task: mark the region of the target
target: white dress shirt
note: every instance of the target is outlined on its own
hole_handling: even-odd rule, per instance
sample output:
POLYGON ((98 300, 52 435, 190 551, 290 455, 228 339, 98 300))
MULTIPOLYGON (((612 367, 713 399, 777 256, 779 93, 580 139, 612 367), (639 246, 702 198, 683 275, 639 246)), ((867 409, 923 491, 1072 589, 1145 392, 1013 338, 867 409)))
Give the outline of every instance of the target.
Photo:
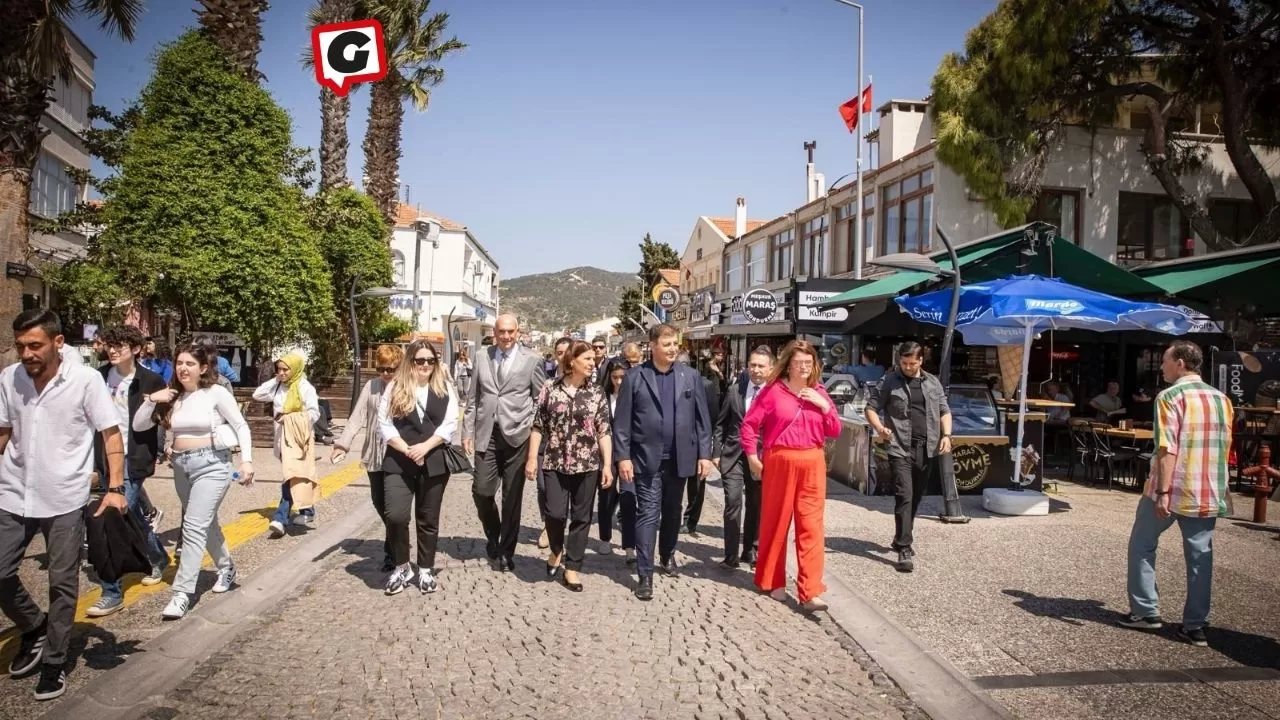
POLYGON ((33 381, 20 363, 0 371, 0 428, 11 428, 12 434, 0 462, 0 510, 26 518, 50 518, 83 509, 89 500, 90 476, 93 471, 95 434, 119 425, 120 417, 100 373, 84 365, 62 362, 57 375, 38 393, 33 381))
POLYGON ((744 414, 749 411, 752 404, 762 388, 754 384, 748 383, 745 397, 744 414))

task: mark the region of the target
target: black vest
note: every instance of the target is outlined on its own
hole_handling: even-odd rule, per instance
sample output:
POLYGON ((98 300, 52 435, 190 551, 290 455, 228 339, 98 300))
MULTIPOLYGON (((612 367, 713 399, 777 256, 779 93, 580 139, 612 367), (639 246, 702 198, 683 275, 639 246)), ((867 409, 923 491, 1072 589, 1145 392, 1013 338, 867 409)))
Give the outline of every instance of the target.
MULTIPOLYGON (((403 417, 391 419, 401 438, 409 446, 424 442, 434 435, 436 430, 445 418, 449 402, 447 394, 443 396, 429 391, 426 408, 425 417, 420 418, 418 407, 403 417)), ((429 476, 449 475, 442 452, 443 445, 435 448, 428 454, 424 465, 420 466, 405 455, 390 447, 387 448, 382 469, 385 473, 403 475, 415 475, 425 472, 429 476)))

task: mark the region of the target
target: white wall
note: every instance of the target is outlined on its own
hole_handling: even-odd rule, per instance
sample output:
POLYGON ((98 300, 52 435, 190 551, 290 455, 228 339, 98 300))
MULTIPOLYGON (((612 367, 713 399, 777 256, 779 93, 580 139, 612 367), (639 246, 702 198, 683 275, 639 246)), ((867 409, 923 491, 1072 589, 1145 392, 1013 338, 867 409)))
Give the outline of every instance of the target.
MULTIPOLYGON (((422 243, 419 276, 421 303, 418 331, 444 332, 445 316, 454 307, 455 317, 476 320, 475 307, 482 306, 486 318, 476 326, 492 325, 498 309, 492 287, 499 270, 479 248, 465 230, 441 230, 435 250, 427 243, 422 243), (472 271, 478 262, 481 276, 476 277, 472 271), (463 267, 469 259, 471 266, 463 267)), ((393 299, 393 312, 407 319, 412 317, 412 298, 414 255, 416 232, 409 228, 396 228, 391 245, 394 263, 396 251, 404 258, 404 277, 398 286, 407 292, 393 299)))

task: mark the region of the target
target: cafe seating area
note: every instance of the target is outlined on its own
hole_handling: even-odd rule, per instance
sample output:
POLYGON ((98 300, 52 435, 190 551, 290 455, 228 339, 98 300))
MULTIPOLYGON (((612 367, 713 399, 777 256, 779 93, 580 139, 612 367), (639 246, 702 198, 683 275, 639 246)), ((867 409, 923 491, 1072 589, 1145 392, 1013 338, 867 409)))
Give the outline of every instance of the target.
POLYGON ((1090 418, 1071 418, 1068 424, 1071 456, 1068 461, 1067 477, 1069 481, 1081 481, 1096 485, 1106 481, 1108 490, 1117 485, 1128 489, 1141 490, 1145 482, 1154 450, 1153 433, 1149 423, 1137 423, 1122 421, 1115 425, 1090 418))

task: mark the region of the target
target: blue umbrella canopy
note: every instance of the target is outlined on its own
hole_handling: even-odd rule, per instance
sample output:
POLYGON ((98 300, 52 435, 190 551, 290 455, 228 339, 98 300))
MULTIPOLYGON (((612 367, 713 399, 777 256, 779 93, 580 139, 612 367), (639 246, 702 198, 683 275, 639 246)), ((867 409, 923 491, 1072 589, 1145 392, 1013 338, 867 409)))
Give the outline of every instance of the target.
MULTIPOLYGON (((1197 328, 1202 320, 1187 309, 1153 303, 1135 302, 1071 285, 1059 279, 1025 275, 966 285, 961 288, 956 324, 968 344, 979 345, 1023 344, 1023 350, 1017 442, 1012 450, 1015 486, 1021 485, 1021 462, 1024 432, 1027 372, 1032 341, 1039 331, 1049 329, 1082 329, 1098 331, 1145 330, 1174 335, 1186 334, 1197 328)), ((948 289, 912 296, 900 296, 895 300, 902 310, 917 321, 946 326, 953 292, 948 289)))

